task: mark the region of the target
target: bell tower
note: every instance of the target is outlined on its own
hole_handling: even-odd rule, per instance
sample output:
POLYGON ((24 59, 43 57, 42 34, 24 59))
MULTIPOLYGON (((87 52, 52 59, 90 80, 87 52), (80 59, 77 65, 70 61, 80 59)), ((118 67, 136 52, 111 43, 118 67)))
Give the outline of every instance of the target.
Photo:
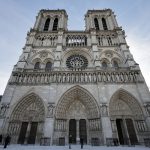
POLYGON ((41 31, 48 31, 46 32, 53 31, 57 31, 61 29, 66 30, 67 30, 67 22, 68 18, 67 14, 65 10, 46 10, 42 9, 38 14, 37 18, 36 16, 36 21, 33 29, 41 31))
POLYGON ((113 30, 118 27, 118 26, 114 13, 111 9, 105 9, 103 10, 88 10, 86 15, 85 16, 86 26, 86 30, 92 29, 101 30, 113 30))
POLYGON ((135 61, 130 51, 126 41, 125 31, 121 29, 123 27, 119 27, 115 16, 113 11, 110 9, 104 9, 102 10, 88 10, 85 16, 85 19, 86 31, 89 31, 91 34, 91 44, 93 51, 95 63, 95 67, 100 67, 105 68, 106 66, 111 67, 118 67, 116 66, 123 67, 127 67, 134 68, 138 69, 139 67, 137 63, 135 61), (100 52, 100 59, 98 56, 100 52))

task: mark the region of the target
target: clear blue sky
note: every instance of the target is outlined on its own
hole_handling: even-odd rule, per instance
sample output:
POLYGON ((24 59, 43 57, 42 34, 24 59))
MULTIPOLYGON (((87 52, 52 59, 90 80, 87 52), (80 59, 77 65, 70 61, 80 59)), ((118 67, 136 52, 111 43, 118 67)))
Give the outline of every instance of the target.
POLYGON ((84 22, 84 16, 88 9, 99 9, 110 8, 114 11, 117 16, 117 19, 120 27, 121 25, 126 32, 128 45, 130 46, 130 50, 134 57, 136 61, 140 66, 143 74, 149 87, 150 87, 150 0, 1 0, 0 3, 0 49, 1 53, 0 58, 0 94, 3 94, 6 85, 10 75, 13 67, 16 63, 20 55, 25 44, 25 40, 27 32, 33 26, 35 21, 35 17, 40 9, 64 9, 67 11, 69 19, 68 20, 68 29, 73 30, 84 30, 85 23, 84 22))

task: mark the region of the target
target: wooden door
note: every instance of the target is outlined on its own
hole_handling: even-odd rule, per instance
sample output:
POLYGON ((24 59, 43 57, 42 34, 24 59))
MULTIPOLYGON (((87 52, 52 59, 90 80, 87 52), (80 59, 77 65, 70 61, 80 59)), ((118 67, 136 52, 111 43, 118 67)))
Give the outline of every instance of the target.
POLYGON ((134 145, 138 143, 138 142, 135 130, 132 119, 126 119, 126 123, 129 137, 131 145, 134 145))
POLYGON ((76 120, 75 119, 71 119, 69 122, 69 143, 76 143, 76 120))
POLYGON ((32 122, 31 125, 30 133, 28 139, 28 144, 35 144, 36 136, 37 130, 38 122, 32 122))
POLYGON ((124 133, 123 129, 124 131, 123 126, 123 120, 121 119, 116 119, 116 122, 118 134, 120 144, 123 145, 125 144, 124 137, 124 133))
POLYGON ((22 122, 21 128, 18 140, 18 144, 24 144, 25 140, 26 133, 28 125, 28 122, 22 122))
POLYGON ((87 143, 87 134, 86 121, 85 119, 80 119, 79 123, 79 127, 80 139, 82 138, 84 143, 87 143))

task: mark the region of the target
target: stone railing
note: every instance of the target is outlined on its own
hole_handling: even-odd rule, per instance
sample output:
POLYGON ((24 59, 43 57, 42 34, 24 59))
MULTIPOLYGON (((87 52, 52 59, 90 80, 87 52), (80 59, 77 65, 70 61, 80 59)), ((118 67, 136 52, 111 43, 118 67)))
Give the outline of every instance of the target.
POLYGON ((28 72, 22 71, 24 72, 14 71, 12 74, 9 84, 26 85, 37 85, 41 84, 60 83, 84 83, 97 83, 101 82, 106 83, 129 83, 144 82, 142 77, 140 71, 131 70, 127 71, 126 70, 122 71, 107 71, 101 70, 99 71, 51 71, 39 72, 37 71, 33 72, 26 71, 28 72))
POLYGON ((65 36, 66 36, 66 46, 69 47, 82 47, 87 46, 87 43, 88 33, 84 32, 75 32, 77 33, 71 32, 67 32, 65 36))

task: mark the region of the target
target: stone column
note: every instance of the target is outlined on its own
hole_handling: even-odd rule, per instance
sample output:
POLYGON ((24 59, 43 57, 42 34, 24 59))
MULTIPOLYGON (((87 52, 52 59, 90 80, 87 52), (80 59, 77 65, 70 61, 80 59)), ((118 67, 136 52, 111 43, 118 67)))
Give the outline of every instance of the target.
POLYGON ((103 30, 102 18, 100 16, 98 20, 99 25, 99 29, 102 30, 103 30))
POLYGON ((100 66, 99 53, 99 52, 97 44, 96 32, 93 28, 93 30, 91 30, 91 44, 94 57, 94 62, 96 68, 97 66, 98 70, 100 66))
POLYGON ((58 40, 56 49, 55 53, 55 57, 54 66, 56 70, 59 69, 60 65, 60 59, 62 50, 63 42, 63 32, 61 29, 58 33, 58 40))
POLYGON ((108 107, 106 103, 102 103, 104 104, 101 104, 101 113, 102 127, 103 132, 104 136, 104 142, 106 145, 106 138, 112 138, 112 131, 110 119, 108 115, 108 107))
POLYGON ((54 118, 47 118, 45 119, 44 130, 44 137, 50 138, 51 141, 50 142, 51 146, 52 144, 53 135, 54 125, 54 118))
POLYGON ((36 21, 34 27, 36 29, 38 29, 41 19, 41 14, 40 14, 36 17, 36 21))
POLYGON ((110 29, 111 30, 113 30, 114 26, 112 21, 111 16, 108 16, 108 21, 110 29))
POLYGON ((116 28, 117 26, 118 28, 118 24, 115 17, 117 17, 113 14, 115 13, 113 11, 112 13, 111 17, 112 15, 112 20, 116 28))

